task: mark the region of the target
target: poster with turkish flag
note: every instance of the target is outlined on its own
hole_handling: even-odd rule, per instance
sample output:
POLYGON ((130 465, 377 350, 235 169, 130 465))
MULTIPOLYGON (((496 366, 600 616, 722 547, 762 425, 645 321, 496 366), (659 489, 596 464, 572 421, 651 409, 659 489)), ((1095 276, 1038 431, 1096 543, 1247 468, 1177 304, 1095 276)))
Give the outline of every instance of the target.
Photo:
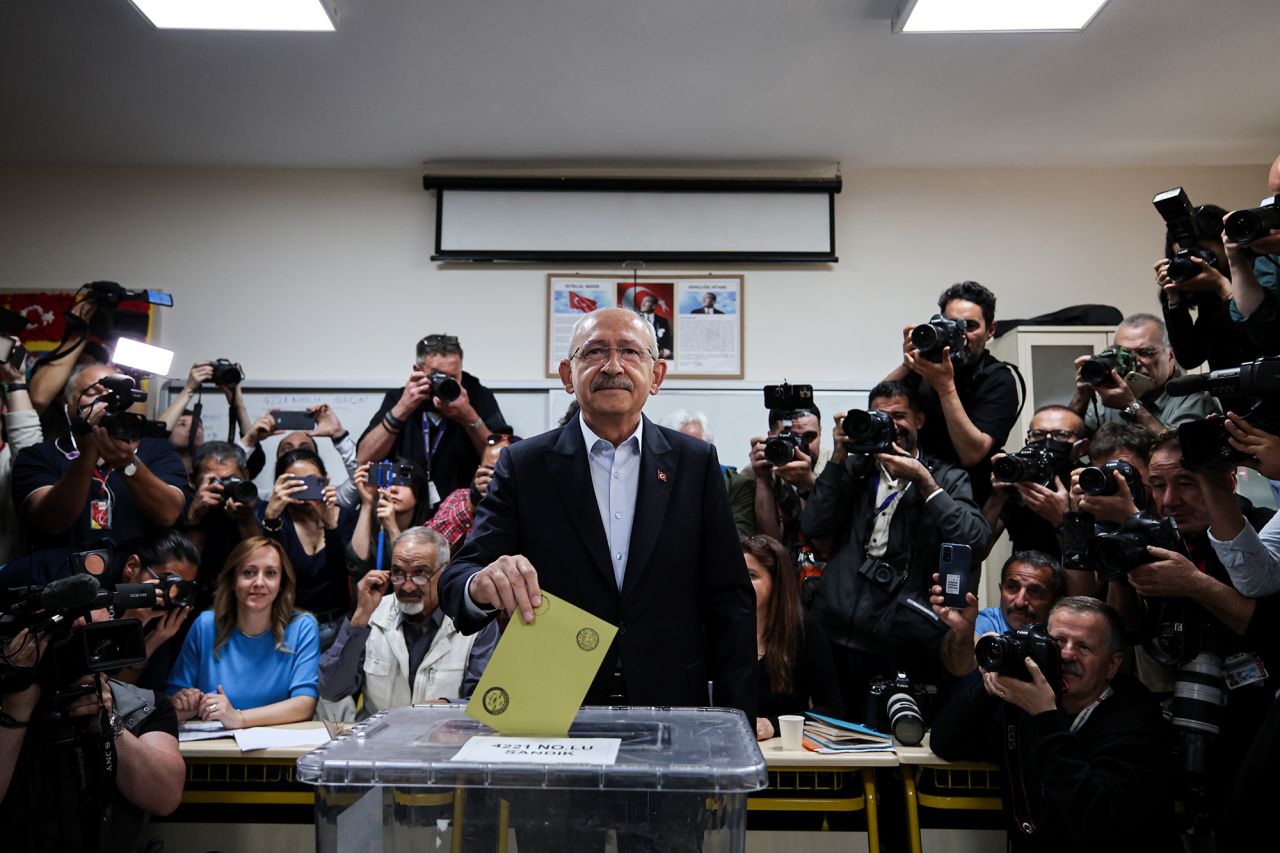
POLYGON ((634 280, 618 284, 618 305, 637 312, 654 330, 660 358, 671 359, 675 351, 674 324, 673 320, 675 281, 634 280))

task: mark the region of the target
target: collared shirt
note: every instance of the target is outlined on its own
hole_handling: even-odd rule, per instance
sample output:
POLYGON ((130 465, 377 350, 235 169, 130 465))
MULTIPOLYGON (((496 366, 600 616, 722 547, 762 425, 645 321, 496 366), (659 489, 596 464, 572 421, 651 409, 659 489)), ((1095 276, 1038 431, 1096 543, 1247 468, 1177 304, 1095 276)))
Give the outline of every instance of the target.
POLYGON ((1210 542, 1236 590, 1247 597, 1256 598, 1280 592, 1280 514, 1276 514, 1258 532, 1247 519, 1240 533, 1232 540, 1219 540, 1209 531, 1210 542))
MULTIPOLYGON (((866 552, 869 557, 883 557, 887 548, 891 523, 902 496, 912 484, 907 479, 897 480, 890 477, 882 464, 877 463, 876 488, 873 507, 874 517, 871 534, 868 540, 866 552)), ((937 494, 941 492, 940 488, 935 490, 926 499, 926 504, 937 494)), ((918 449, 914 457, 919 460, 920 456, 918 449)))
POLYGON ((643 416, 639 422, 635 432, 615 448, 612 443, 596 435, 587 425, 584 418, 578 417, 587 451, 590 472, 597 505, 608 544, 610 557, 617 586, 621 590, 626 567, 638 493, 643 426, 643 416))

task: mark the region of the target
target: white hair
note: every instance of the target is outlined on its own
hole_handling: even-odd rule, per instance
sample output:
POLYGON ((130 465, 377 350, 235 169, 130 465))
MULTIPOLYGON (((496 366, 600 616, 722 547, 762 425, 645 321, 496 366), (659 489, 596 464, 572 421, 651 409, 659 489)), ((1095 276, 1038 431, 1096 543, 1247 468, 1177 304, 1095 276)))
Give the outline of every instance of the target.
POLYGON ((707 417, 704 412, 678 409, 663 417, 659 425, 680 431, 688 424, 696 422, 700 427, 704 439, 707 443, 714 444, 714 437, 707 417))
POLYGON ((443 568, 451 559, 450 549, 447 539, 440 533, 430 528, 418 526, 420 527, 411 527, 403 531, 392 540, 392 554, 399 544, 404 543, 425 546, 433 546, 437 549, 439 561, 439 568, 443 568))
POLYGON ((1163 320, 1151 313, 1135 313, 1124 318, 1119 325, 1140 330, 1147 324, 1155 324, 1160 332, 1163 349, 1168 350, 1171 346, 1167 328, 1163 320))
POLYGON ((644 330, 644 334, 648 342, 649 354, 656 360, 658 356, 658 350, 656 334, 654 327, 640 319, 639 314, 623 308, 606 307, 584 314, 575 322, 570 339, 569 350, 565 358, 571 358, 574 353, 574 343, 578 340, 580 332, 587 322, 601 312, 612 311, 623 311, 634 319, 636 325, 644 330))

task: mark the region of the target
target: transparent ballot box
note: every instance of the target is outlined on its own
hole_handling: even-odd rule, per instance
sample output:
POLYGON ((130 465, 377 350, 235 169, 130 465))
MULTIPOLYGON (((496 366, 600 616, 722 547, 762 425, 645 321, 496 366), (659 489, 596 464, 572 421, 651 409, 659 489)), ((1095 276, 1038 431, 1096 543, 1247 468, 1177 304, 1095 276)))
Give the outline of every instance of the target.
POLYGON ((509 851, 513 853, 600 851, 705 851, 744 851, 748 793, 766 786, 766 766, 746 716, 735 710, 687 708, 585 708, 579 711, 567 739, 502 736, 466 715, 460 704, 395 708, 377 714, 298 761, 298 779, 316 786, 316 851, 509 851))

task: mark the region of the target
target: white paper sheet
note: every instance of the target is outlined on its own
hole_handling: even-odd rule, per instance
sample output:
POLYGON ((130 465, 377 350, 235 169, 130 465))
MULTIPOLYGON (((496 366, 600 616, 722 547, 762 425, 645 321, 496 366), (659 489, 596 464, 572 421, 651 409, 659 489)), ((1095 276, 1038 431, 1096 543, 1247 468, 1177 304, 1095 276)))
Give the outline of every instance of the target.
POLYGON ((233 733, 240 750, 245 751, 273 748, 287 748, 307 746, 318 746, 328 742, 331 738, 324 726, 304 729, 288 729, 264 726, 238 730, 233 733))

